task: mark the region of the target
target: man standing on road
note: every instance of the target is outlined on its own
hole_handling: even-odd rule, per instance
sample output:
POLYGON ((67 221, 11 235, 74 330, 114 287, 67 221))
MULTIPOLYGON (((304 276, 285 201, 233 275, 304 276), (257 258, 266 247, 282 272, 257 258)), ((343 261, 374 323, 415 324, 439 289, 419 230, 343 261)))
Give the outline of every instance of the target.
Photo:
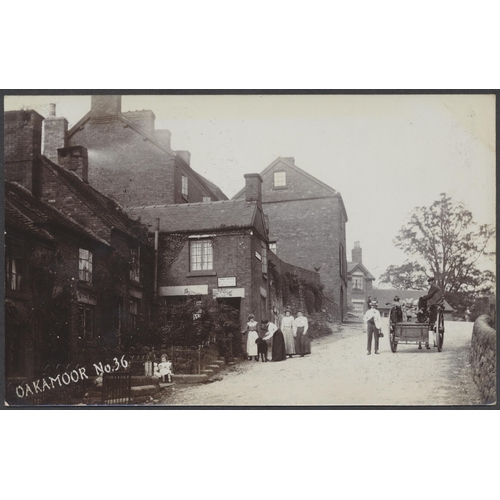
POLYGON ((379 333, 381 329, 381 319, 379 311, 376 308, 377 302, 373 300, 370 305, 371 307, 365 314, 363 318, 364 324, 363 330, 367 332, 367 354, 371 355, 372 336, 374 337, 375 343, 375 354, 379 354, 379 333))
MULTIPOLYGON (((438 308, 444 303, 444 299, 442 291, 440 287, 435 283, 435 277, 431 277, 427 280, 430 286, 428 294, 420 298, 426 301, 427 307, 429 310, 429 332, 432 331, 434 346, 436 348, 436 338, 435 331, 434 327, 437 319, 438 308)), ((429 348, 428 346, 425 347, 429 348)))

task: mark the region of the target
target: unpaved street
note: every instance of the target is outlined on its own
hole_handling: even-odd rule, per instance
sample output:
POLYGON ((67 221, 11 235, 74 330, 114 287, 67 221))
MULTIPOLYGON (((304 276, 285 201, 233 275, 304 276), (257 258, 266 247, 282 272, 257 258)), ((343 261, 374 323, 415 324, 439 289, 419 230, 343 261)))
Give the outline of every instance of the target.
POLYGON ((185 387, 179 385, 159 400, 156 404, 173 405, 241 405, 245 406, 316 405, 471 405, 480 403, 477 389, 471 378, 468 354, 473 323, 447 322, 443 351, 431 350, 418 350, 416 345, 400 345, 394 355, 390 350, 387 333, 381 340, 380 355, 366 355, 366 335, 362 331, 361 324, 345 324, 332 335, 312 342, 312 355, 274 363, 247 361, 227 368, 217 376, 218 380, 204 385, 185 387))

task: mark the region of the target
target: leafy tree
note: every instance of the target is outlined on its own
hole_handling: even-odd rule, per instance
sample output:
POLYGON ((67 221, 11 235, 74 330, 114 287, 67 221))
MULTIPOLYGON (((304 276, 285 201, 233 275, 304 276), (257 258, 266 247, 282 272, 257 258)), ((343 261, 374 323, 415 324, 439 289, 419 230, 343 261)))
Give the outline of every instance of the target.
POLYGON ((403 265, 399 266, 391 265, 387 269, 380 277, 380 282, 389 284, 394 288, 398 290, 423 290, 427 288, 427 281, 426 268, 415 261, 406 261, 403 265))
POLYGON ((491 271, 483 271, 478 266, 480 259, 494 254, 487 251, 488 245, 495 235, 494 228, 490 225, 479 225, 474 221, 472 213, 459 202, 455 202, 443 192, 438 200, 429 207, 417 207, 410 213, 408 222, 399 232, 395 239, 395 245, 408 255, 421 261, 406 262, 403 266, 390 266, 382 276, 383 282, 400 285, 400 290, 407 285, 412 287, 421 285, 425 272, 435 277, 438 285, 442 288, 448 301, 461 313, 472 304, 477 296, 491 292, 494 288, 495 277, 491 271))

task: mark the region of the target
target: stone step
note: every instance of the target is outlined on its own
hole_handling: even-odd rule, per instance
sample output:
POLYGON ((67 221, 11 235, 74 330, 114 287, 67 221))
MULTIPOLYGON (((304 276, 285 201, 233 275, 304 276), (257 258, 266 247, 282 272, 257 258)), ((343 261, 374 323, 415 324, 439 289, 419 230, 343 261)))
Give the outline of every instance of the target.
POLYGON ((181 384, 193 384, 206 382, 208 379, 208 375, 204 373, 200 374, 195 374, 191 375, 191 374, 172 375, 172 379, 174 383, 181 384))
POLYGON ((208 375, 209 376, 215 373, 216 372, 212 369, 205 369, 200 371, 202 372, 200 373, 208 375))
POLYGON ((152 395, 157 393, 159 389, 159 385, 145 385, 141 386, 135 386, 131 387, 131 396, 132 398, 144 396, 152 395))

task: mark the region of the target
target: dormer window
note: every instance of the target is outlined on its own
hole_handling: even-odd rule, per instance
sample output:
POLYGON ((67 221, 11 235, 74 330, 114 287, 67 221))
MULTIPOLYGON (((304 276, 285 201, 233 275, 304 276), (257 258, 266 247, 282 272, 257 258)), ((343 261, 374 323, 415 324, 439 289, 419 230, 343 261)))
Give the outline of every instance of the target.
POLYGON ((276 171, 278 172, 274 172, 274 187, 286 187, 286 172, 284 171, 276 171))
POLYGON ((212 197, 203 196, 203 203, 208 203, 212 201, 211 198, 212 197))
POLYGON ((188 199, 188 177, 183 175, 182 176, 182 181, 181 192, 183 197, 187 199, 188 199))

